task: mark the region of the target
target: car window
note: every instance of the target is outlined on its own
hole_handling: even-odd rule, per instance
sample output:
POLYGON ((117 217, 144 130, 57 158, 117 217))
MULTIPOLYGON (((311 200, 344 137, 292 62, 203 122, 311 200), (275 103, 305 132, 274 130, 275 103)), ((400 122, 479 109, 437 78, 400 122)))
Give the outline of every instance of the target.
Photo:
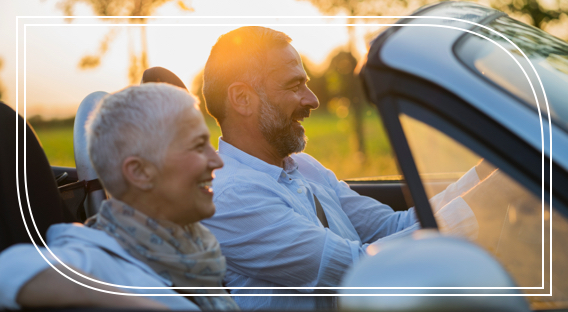
MULTIPOLYGON (((568 129, 568 79, 568 44, 534 27, 516 21, 506 16, 495 19, 486 26, 502 34, 518 46, 527 56, 537 72, 543 84, 549 104, 552 120, 559 125, 568 129)), ((514 60, 503 50, 491 42, 475 35, 471 34, 466 35, 456 46, 455 50, 456 54, 470 69, 520 98, 535 109, 537 105, 534 94, 526 77, 515 60, 523 67, 535 90, 543 116, 547 116, 547 110, 544 98, 538 80, 529 64, 515 47, 498 35, 485 28, 476 28, 476 32, 493 40, 512 54, 514 60)))
POLYGON ((568 306, 568 251, 565 247, 568 243, 568 220, 545 203, 520 183, 456 140, 426 123, 401 113, 400 120, 427 195, 431 198, 443 190, 450 182, 455 182, 479 163, 479 169, 473 169, 477 173, 494 172, 484 180, 476 184, 461 195, 474 214, 479 226, 478 234, 474 241, 496 257, 513 278, 519 287, 531 287, 536 289, 522 289, 527 294, 546 294, 550 292, 550 221, 553 216, 552 231, 553 246, 552 259, 553 274, 552 287, 552 297, 544 296, 528 296, 527 298, 534 309, 568 306))

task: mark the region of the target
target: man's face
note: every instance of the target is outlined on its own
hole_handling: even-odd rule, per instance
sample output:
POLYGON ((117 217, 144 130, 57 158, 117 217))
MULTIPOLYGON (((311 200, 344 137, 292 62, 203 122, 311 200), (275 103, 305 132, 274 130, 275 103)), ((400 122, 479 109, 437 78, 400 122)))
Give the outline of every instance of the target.
POLYGON ((304 118, 309 117, 311 109, 316 109, 319 105, 317 98, 306 85, 308 78, 303 68, 300 56, 290 44, 283 48, 275 49, 269 52, 267 62, 267 78, 264 85, 264 92, 260 94, 261 104, 259 111, 259 128, 264 137, 276 150, 280 157, 286 157, 293 153, 301 152, 305 147, 307 140, 303 128, 300 123, 304 118))

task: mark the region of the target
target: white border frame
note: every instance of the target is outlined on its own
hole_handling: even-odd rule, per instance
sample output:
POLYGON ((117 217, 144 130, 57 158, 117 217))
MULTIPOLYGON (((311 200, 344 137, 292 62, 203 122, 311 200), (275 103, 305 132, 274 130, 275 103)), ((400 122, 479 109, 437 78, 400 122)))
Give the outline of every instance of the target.
MULTIPOLYGON (((169 16, 165 17, 151 16, 16 16, 16 111, 19 110, 19 19, 26 19, 117 19, 143 18, 150 19, 221 19, 225 18, 240 19, 268 19, 272 18, 287 19, 323 19, 346 18, 371 19, 396 19, 409 18, 440 19, 468 23, 486 29, 502 37, 520 52, 530 65, 537 78, 544 97, 548 115, 550 110, 548 100, 540 77, 531 62, 522 50, 508 38, 502 34, 481 24, 456 18, 432 16, 169 16)), ((510 56, 520 68, 528 81, 535 99, 540 121, 541 139, 541 175, 544 179, 544 143, 542 116, 538 99, 532 83, 524 69, 509 51, 491 39, 467 29, 445 25, 425 24, 345 24, 262 24, 243 23, 233 24, 229 23, 221 24, 28 24, 24 23, 24 120, 26 120, 26 85, 27 27, 50 27, 54 26, 97 27, 106 26, 179 27, 196 26, 200 27, 221 26, 318 26, 323 27, 358 26, 430 27, 460 30, 478 36, 495 44, 510 56)), ((329 290, 352 289, 476 289, 544 289, 544 180, 542 182, 542 283, 543 287, 139 287, 119 285, 104 282, 84 275, 72 269, 58 259, 49 248, 40 234, 35 222, 29 201, 27 182, 27 166, 24 166, 25 188, 27 205, 35 230, 44 246, 50 253, 62 266, 81 277, 94 282, 113 287, 129 289, 270 289, 325 289, 329 290)), ((224 294, 148 294, 120 293, 101 289, 84 284, 64 274, 50 262, 46 258, 40 250, 30 233, 28 225, 25 220, 20 196, 19 177, 17 172, 16 177, 16 183, 21 215, 27 232, 35 248, 45 261, 55 270, 70 281, 93 290, 111 294, 131 296, 293 296, 552 296, 552 205, 550 210, 550 294, 545 294, 336 294, 224 294)), ((552 148, 551 121, 549 116, 548 121, 550 157, 550 176, 549 186, 550 202, 552 202, 552 148)), ((16 131, 16 171, 18 170, 18 131, 16 131)), ((26 158, 27 152, 26 146, 27 138, 24 131, 24 162, 26 158)), ((18 119, 16 114, 16 130, 18 129, 18 119)))

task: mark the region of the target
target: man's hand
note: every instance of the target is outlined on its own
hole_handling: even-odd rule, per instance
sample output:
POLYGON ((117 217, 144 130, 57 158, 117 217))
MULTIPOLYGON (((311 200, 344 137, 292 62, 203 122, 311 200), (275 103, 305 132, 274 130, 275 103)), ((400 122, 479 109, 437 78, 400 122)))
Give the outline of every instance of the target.
MULTIPOLYGON (((23 286, 18 294, 16 301, 21 306, 26 308, 43 307, 111 307, 149 309, 168 310, 168 307, 155 301, 142 297, 110 294, 90 289, 73 282, 62 276, 61 274, 50 267, 38 274, 23 286)), ((121 293, 126 293, 119 289, 94 282, 81 278, 74 273, 68 272, 67 275, 87 285, 100 289, 121 293)), ((68 271, 62 265, 55 266, 63 272, 68 271)))

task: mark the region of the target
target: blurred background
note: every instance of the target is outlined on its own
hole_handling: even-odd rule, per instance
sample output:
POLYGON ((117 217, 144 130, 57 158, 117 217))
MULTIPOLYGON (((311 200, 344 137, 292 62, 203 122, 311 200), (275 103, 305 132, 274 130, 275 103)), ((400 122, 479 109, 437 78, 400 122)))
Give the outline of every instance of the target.
MULTIPOLYGON (((419 7, 438 1, 424 0, 249 0, 244 1, 172 0, 26 0, 16 1, 0 0, 0 99, 20 112, 34 127, 52 165, 74 166, 72 129, 75 111, 83 98, 93 91, 113 92, 140 82, 144 69, 154 66, 162 66, 176 73, 197 96, 201 97, 202 70, 210 50, 218 36, 240 26, 262 24, 286 33, 293 39, 292 44, 302 56, 305 68, 311 78, 309 86, 320 99, 320 107, 304 124, 309 140, 306 151, 335 172, 339 179, 366 178, 399 174, 376 110, 364 98, 358 78, 354 74, 357 65, 364 56, 368 42, 386 28, 375 24, 396 22, 391 19, 358 19, 351 16, 380 16, 409 15, 419 7), (156 18, 64 18, 60 16, 151 16, 156 18), (333 19, 322 18, 306 19, 301 16, 338 16, 333 19), (51 16, 55 18, 21 18, 17 21, 16 16, 40 17, 51 16), (297 15, 298 19, 286 19, 277 17, 297 15), (16 61, 20 63, 16 81, 16 61), (266 17, 261 19, 230 17, 266 17), (16 82, 19 89, 16 100, 16 82), (201 16, 218 16, 212 19, 201 16), (347 23, 359 26, 343 26, 347 23), (293 24, 314 24, 301 26, 293 24)), ((568 0, 481 0, 475 2, 504 11, 514 18, 542 29, 564 40, 568 40, 568 0)), ((202 108, 212 135, 212 142, 215 147, 221 130, 202 108)))

